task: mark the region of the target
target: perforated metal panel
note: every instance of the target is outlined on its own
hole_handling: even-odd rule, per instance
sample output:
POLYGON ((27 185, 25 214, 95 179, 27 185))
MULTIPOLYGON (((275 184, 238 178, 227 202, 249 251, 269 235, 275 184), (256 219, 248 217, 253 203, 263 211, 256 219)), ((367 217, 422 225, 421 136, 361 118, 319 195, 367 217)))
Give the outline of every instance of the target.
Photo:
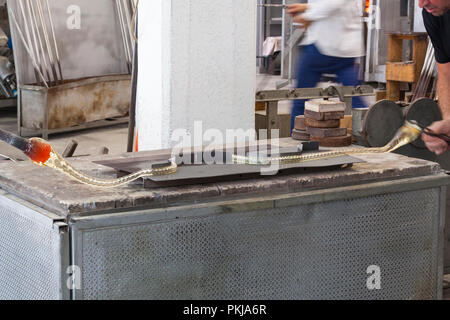
POLYGON ((228 213, 219 212, 203 215, 145 223, 139 222, 134 225, 123 215, 121 225, 102 227, 102 219, 96 219, 91 228, 74 229, 73 238, 76 244, 75 263, 82 268, 82 289, 75 297, 79 299, 342 299, 430 299, 438 297, 438 271, 440 188, 372 196, 368 197, 290 207, 228 213), (381 290, 368 290, 367 285, 367 268, 373 265, 381 267, 381 290))
MULTIPOLYGON (((62 266, 63 259, 61 255, 63 250, 62 245, 64 237, 68 235, 60 228, 63 224, 56 226, 53 219, 20 203, 18 199, 12 200, 5 196, 0 194, 0 300, 49 300, 65 298, 62 288, 62 266)), ((68 241, 64 244, 68 246, 68 241)))

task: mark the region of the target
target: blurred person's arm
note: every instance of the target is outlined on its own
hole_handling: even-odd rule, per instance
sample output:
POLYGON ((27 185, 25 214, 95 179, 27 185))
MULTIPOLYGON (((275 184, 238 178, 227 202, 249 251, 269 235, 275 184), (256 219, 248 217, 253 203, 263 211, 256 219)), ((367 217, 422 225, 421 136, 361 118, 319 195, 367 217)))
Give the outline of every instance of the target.
POLYGON ((352 5, 344 0, 323 0, 319 2, 310 3, 306 4, 295 4, 288 6, 287 11, 290 14, 294 16, 294 20, 305 28, 308 28, 312 22, 319 20, 324 19, 328 17, 335 11, 345 5, 352 5))
POLYGON ((353 1, 343 0, 322 0, 322 1, 311 3, 307 5, 307 9, 303 15, 303 19, 310 21, 315 21, 328 18, 333 12, 347 5, 353 5, 353 1))
POLYGON ((295 16, 295 15, 304 13, 308 8, 308 4, 292 4, 288 6, 286 12, 287 10, 287 13, 295 16))

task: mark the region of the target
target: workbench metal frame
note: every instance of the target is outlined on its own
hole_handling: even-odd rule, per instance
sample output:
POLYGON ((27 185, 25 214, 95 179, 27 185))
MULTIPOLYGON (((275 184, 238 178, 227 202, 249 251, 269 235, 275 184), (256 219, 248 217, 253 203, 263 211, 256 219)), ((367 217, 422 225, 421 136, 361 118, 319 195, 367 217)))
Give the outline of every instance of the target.
POLYGON ((252 195, 243 199, 232 199, 215 202, 180 204, 165 208, 136 207, 124 210, 116 209, 78 214, 64 218, 56 214, 58 209, 47 211, 0 189, 0 299, 64 299, 284 299, 442 299, 444 232, 448 175, 440 173, 431 175, 332 188, 266 195, 252 195), (382 259, 382 290, 370 292, 365 287, 367 263, 376 264, 382 259), (71 274, 72 266, 78 266, 81 273, 71 274), (308 260, 311 255, 317 255, 312 261, 323 261, 317 265, 308 260), (339 282, 328 283, 329 278, 339 282), (79 282, 81 286, 68 287, 79 282), (391 229, 390 221, 396 222, 391 229))
MULTIPOLYGON (((273 210, 294 210, 288 212, 296 212, 309 205, 356 201, 363 203, 370 198, 413 192, 417 195, 432 190, 438 193, 438 211, 433 213, 435 240, 430 247, 436 260, 430 264, 436 267, 430 272, 434 275, 433 292, 429 292, 414 281, 398 278, 400 287, 406 282, 415 289, 410 292, 388 292, 372 295, 363 290, 363 296, 346 295, 354 299, 416 299, 442 299, 444 225, 445 219, 447 175, 439 175, 405 179, 281 195, 207 204, 188 205, 179 207, 119 212, 107 212, 86 216, 74 217, 70 220, 72 263, 79 266, 90 265, 82 268, 82 289, 71 292, 74 300, 93 299, 251 299, 257 298, 272 299, 323 299, 317 293, 291 292, 273 296, 260 296, 257 292, 267 292, 266 284, 260 283, 260 289, 247 291, 234 282, 236 278, 228 278, 230 285, 239 287, 233 291, 223 292, 215 288, 210 279, 185 280, 200 272, 207 278, 207 269, 211 266, 201 265, 202 273, 193 265, 191 273, 185 274, 184 267, 172 265, 167 270, 165 263, 173 262, 169 257, 167 262, 160 261, 161 257, 155 254, 148 258, 152 247, 167 246, 167 255, 180 255, 189 261, 202 249, 212 253, 214 259, 216 252, 210 248, 210 241, 206 227, 197 236, 206 236, 208 240, 202 246, 198 247, 201 242, 195 235, 199 221, 220 219, 220 229, 213 228, 211 232, 228 229, 233 230, 233 215, 256 217, 264 218, 264 213, 273 210), (190 243, 178 243, 174 248, 172 237, 177 233, 169 232, 171 228, 177 228, 178 232, 192 232, 192 244, 195 248, 189 249, 190 243), (142 277, 143 267, 135 263, 135 259, 147 261, 154 258, 150 265, 145 264, 145 269, 151 273, 146 278, 138 280, 132 277, 142 277), (123 252, 116 257, 108 263, 109 253, 123 252), (192 286, 202 286, 202 291, 192 291, 192 286), (184 229, 184 223, 195 225, 184 229), (87 283, 89 288, 88 293, 83 289, 87 283), (106 249, 102 246, 106 243, 112 246, 106 249), (85 273, 87 268, 95 274, 85 273), (166 283, 168 276, 173 282, 166 283), (108 279, 114 279, 113 286, 108 279), (163 229, 167 231, 157 234, 163 229), (196 280, 205 282, 200 284, 196 280), (157 239, 162 242, 153 242, 157 239)), ((238 259, 237 265, 243 264, 248 268, 258 268, 253 260, 246 262, 239 259, 239 254, 229 259, 238 259)), ((335 299, 342 299, 336 291, 330 295, 335 299)), ((226 239, 220 232, 211 238, 226 239)), ((221 275, 217 274, 217 282, 222 283, 221 275)), ((261 244, 255 239, 256 243, 249 242, 249 246, 261 244)), ((266 271, 272 266, 260 265, 266 271)), ((346 252, 353 248, 339 248, 346 252)), ((384 247, 379 250, 396 250, 384 247)), ((227 253, 230 249, 227 245, 224 249, 227 253)), ((413 276, 401 274, 406 278, 413 276)), ((212 246, 221 244, 216 241, 212 246)), ((254 225, 246 220, 249 226, 254 225)), ((278 270, 284 275, 284 270, 278 270)), ((346 283, 341 286, 346 289, 346 283)))
POLYGON ((69 269, 70 261, 70 251, 69 227, 63 218, 12 195, 0 189, 1 236, 0 255, 0 300, 70 300, 70 291, 67 282, 70 275, 66 273, 69 269))

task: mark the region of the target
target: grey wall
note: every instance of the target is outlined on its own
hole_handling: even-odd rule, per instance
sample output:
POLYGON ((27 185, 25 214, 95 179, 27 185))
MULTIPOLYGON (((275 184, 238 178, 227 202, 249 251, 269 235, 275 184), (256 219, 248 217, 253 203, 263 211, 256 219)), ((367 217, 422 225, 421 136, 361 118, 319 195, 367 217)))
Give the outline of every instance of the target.
MULTIPOLYGON (((128 73, 119 25, 116 11, 115 0, 50 0, 50 5, 55 26, 63 73, 65 80, 96 76, 128 73), (81 28, 77 30, 69 30, 66 23, 70 16, 67 12, 68 6, 77 5, 81 10, 81 28)), ((14 27, 12 29, 17 71, 21 84, 29 84, 35 82, 34 72, 28 55, 14 27)), ((15 14, 22 29, 24 24, 17 0, 7 0, 10 8, 15 14)))

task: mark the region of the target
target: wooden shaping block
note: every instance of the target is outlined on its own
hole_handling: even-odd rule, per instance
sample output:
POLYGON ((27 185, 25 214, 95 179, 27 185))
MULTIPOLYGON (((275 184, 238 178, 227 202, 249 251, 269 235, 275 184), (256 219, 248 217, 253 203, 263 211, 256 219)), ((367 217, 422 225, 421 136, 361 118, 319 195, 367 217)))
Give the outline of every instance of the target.
POLYGON ((256 102, 255 105, 255 111, 265 111, 266 109, 266 103, 264 102, 256 102))
MULTIPOLYGON (((440 109, 438 103, 431 99, 427 98, 420 98, 412 103, 406 110, 405 114, 406 120, 413 120, 419 123, 423 127, 429 127, 432 123, 443 120, 442 114, 440 109)), ((417 139, 411 144, 421 149, 426 149, 425 144, 422 139, 417 139)))
POLYGON ((305 110, 305 117, 308 118, 320 121, 333 120, 339 120, 345 117, 345 111, 341 112, 324 112, 324 113, 309 111, 310 110, 305 110))
POLYGON ((336 137, 341 137, 347 135, 347 129, 345 128, 319 128, 307 127, 307 133, 314 137, 317 137, 323 139, 323 138, 336 137))
POLYGON ((341 123, 340 120, 316 120, 308 118, 306 118, 305 122, 307 127, 320 128, 339 128, 341 123))
POLYGON ((307 110, 315 112, 345 112, 346 108, 346 104, 343 102, 338 101, 322 100, 309 100, 311 101, 306 101, 305 106, 305 110, 307 110))
POLYGON ((346 136, 338 137, 333 137, 325 138, 315 137, 311 136, 311 141, 318 141, 321 147, 346 147, 351 145, 352 143, 352 135, 348 134, 346 136))
POLYGON ((369 108, 364 117, 363 124, 362 135, 371 147, 381 147, 386 145, 395 135, 400 127, 402 127, 405 121, 402 109, 394 102, 389 100, 381 100, 369 108))
POLYGON ((350 134, 352 134, 353 118, 353 116, 351 115, 347 115, 342 119, 340 121, 340 127, 345 128, 347 128, 347 132, 350 134))
POLYGON ((306 130, 305 117, 306 116, 297 116, 295 119, 295 127, 294 129, 302 131, 304 131, 306 130))
POLYGON ((292 133, 292 137, 294 140, 309 141, 310 139, 310 135, 305 131, 298 130, 294 129, 292 133))

